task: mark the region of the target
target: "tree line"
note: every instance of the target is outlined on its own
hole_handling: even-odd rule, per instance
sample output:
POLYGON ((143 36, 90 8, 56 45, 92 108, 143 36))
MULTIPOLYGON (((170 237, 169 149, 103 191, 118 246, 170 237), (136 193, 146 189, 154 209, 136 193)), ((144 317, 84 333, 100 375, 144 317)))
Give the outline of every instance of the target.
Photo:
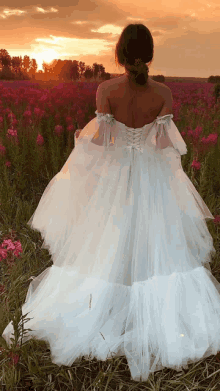
POLYGON ((38 66, 35 59, 30 59, 30 57, 25 54, 24 58, 17 56, 10 56, 6 49, 0 49, 0 79, 11 80, 29 80, 41 77, 42 76, 44 80, 75 81, 81 79, 88 80, 92 78, 106 80, 110 79, 111 77, 110 73, 105 72, 105 67, 101 64, 94 63, 90 66, 81 61, 71 60, 65 60, 55 59, 50 64, 42 63, 43 70, 37 71, 38 66))

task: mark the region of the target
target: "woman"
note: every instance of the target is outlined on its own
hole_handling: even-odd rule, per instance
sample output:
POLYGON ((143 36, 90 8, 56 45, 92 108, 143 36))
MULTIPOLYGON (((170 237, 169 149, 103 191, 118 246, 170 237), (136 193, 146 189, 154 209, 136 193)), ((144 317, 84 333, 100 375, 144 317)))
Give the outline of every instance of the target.
MULTIPOLYGON (((29 321, 24 326, 32 329, 24 341, 34 336, 50 343, 52 362, 58 365, 70 365, 79 357, 103 359, 126 355, 133 381, 147 380, 149 373, 166 367, 179 370, 188 364, 217 353, 220 349, 220 310, 220 284, 204 266, 206 262, 210 262, 215 249, 205 219, 215 219, 181 166, 181 155, 187 153, 186 145, 172 119, 172 95, 169 88, 148 78, 148 63, 152 61, 154 48, 152 35, 146 26, 139 24, 130 24, 124 28, 116 46, 116 61, 126 68, 122 77, 102 83, 97 90, 97 116, 86 125, 66 163, 45 189, 38 206, 28 223, 31 227, 40 231, 44 239, 43 247, 50 250, 54 266, 45 269, 39 276, 32 278, 22 310, 23 315, 28 312, 29 321)), ((3 336, 8 342, 13 328, 10 322, 3 332, 3 336)))

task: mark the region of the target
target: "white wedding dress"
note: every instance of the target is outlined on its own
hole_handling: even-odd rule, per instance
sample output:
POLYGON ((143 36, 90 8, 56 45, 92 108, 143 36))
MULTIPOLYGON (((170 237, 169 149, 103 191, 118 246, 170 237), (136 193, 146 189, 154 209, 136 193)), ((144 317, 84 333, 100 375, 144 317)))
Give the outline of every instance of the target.
MULTIPOLYGON (((48 249, 52 256, 53 264, 36 277, 32 277, 22 312, 32 319, 23 327, 33 329, 23 341, 33 337, 49 342, 52 362, 58 365, 70 365, 82 357, 103 360, 119 356, 126 356, 133 381, 147 380, 149 374, 167 367, 178 371, 182 368, 188 368, 188 364, 217 353, 220 349, 220 284, 206 267, 215 251, 212 238, 207 227, 205 219, 215 219, 181 167, 181 155, 187 153, 186 145, 172 119, 172 114, 157 118, 151 123, 136 129, 127 127, 114 119, 113 115, 95 112, 97 116, 84 127, 71 154, 63 167, 48 184, 34 213, 28 222, 31 227, 40 231, 44 240, 43 247, 48 249)), ((2 335, 9 344, 13 327, 10 321, 2 335)))

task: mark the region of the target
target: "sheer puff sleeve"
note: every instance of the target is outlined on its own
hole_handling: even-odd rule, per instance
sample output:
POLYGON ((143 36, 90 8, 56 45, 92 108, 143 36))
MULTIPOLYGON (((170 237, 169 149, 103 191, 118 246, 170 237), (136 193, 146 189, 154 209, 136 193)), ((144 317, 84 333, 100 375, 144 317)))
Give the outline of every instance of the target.
POLYGON ((109 114, 99 113, 96 109, 95 113, 97 116, 97 120, 99 127, 99 128, 92 140, 93 143, 98 145, 102 145, 106 147, 107 150, 109 146, 113 146, 114 144, 114 138, 112 135, 112 128, 115 124, 115 120, 113 114, 109 114))
POLYGON ((162 149, 166 148, 170 146, 174 148, 181 155, 186 154, 187 152, 187 148, 186 144, 176 126, 172 120, 171 119, 173 118, 173 114, 169 114, 164 116, 156 118, 155 123, 157 128, 156 139, 156 149, 162 149))

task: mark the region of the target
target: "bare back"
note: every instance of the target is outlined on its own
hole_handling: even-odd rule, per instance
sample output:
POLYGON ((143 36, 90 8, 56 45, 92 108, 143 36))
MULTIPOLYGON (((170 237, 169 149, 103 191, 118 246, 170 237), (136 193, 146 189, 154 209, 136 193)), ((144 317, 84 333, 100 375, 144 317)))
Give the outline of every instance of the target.
POLYGON ((108 92, 111 111, 115 119, 129 127, 136 128, 140 128, 149 123, 153 122, 159 114, 165 102, 164 94, 166 86, 153 80, 149 76, 148 81, 148 85, 144 87, 133 87, 128 81, 127 76, 122 76, 108 81, 108 92))

